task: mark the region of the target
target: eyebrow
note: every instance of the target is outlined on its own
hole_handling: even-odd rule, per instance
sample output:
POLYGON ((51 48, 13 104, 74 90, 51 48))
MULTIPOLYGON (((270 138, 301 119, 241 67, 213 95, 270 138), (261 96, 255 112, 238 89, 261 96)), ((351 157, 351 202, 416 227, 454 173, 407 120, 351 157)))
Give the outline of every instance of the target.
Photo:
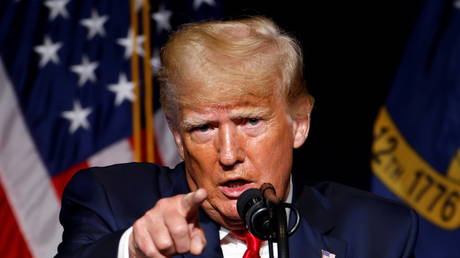
POLYGON ((182 122, 182 128, 186 131, 188 131, 199 126, 204 125, 210 122, 210 120, 199 117, 195 117, 193 118, 187 119, 182 122))
MULTIPOLYGON (((236 110, 232 111, 229 115, 231 120, 235 120, 238 119, 251 117, 252 118, 270 118, 273 112, 270 108, 266 108, 256 107, 258 108, 244 109, 236 110)), ((194 128, 211 123, 214 123, 215 121, 211 119, 207 119, 206 117, 194 116, 196 117, 189 118, 182 121, 182 127, 186 132, 194 128)))
POLYGON ((262 107, 257 107, 255 108, 238 110, 234 111, 230 114, 230 118, 233 119, 251 117, 262 117, 260 118, 268 117, 273 113, 271 109, 270 108, 262 107))

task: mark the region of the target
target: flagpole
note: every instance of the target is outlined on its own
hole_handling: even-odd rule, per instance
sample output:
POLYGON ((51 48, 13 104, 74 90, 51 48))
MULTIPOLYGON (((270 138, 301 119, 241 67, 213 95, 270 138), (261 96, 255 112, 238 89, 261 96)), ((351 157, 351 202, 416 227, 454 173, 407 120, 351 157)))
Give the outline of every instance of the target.
POLYGON ((130 16, 132 36, 132 54, 131 65, 132 77, 134 85, 134 95, 135 97, 132 106, 132 115, 133 137, 133 147, 134 151, 133 160, 136 162, 140 162, 142 158, 141 147, 141 111, 139 79, 139 63, 137 49, 137 26, 138 28, 135 1, 136 0, 130 0, 130 16))
POLYGON ((150 6, 148 0, 143 0, 142 10, 143 12, 143 32, 145 38, 144 43, 144 86, 144 107, 146 139, 146 162, 155 162, 155 145, 154 136, 153 103, 153 80, 152 71, 150 63, 151 54, 150 19, 149 12, 150 14, 150 6))

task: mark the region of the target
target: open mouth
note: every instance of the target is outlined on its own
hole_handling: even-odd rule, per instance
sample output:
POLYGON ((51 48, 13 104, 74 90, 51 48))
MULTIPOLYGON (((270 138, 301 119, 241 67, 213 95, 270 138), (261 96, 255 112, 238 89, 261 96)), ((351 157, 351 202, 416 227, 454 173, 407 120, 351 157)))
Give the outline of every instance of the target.
POLYGON ((222 184, 218 187, 221 192, 226 196, 229 198, 237 198, 246 190, 250 188, 254 188, 256 184, 252 182, 247 180, 242 179, 238 179, 236 180, 229 180, 222 184))
POLYGON ((228 182, 224 183, 224 186, 232 188, 237 188, 242 186, 250 182, 246 180, 238 179, 240 180, 234 180, 226 181, 228 182))

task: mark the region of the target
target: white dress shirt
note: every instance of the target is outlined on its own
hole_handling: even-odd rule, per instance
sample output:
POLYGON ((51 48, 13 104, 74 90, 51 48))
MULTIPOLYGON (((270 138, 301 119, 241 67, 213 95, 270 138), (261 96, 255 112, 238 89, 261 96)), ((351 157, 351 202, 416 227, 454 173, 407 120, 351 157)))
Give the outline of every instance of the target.
MULTIPOLYGON (((223 254, 224 258, 242 258, 247 248, 245 242, 233 236, 229 230, 223 227, 221 227, 219 231, 220 241, 223 254)), ((123 233, 123 234, 120 240, 118 250, 118 258, 129 258, 129 251, 128 247, 129 243, 129 238, 132 232, 132 226, 123 233)), ((268 241, 263 241, 261 248, 259 253, 261 258, 269 258, 269 252, 268 241)), ((292 203, 293 186, 291 177, 289 190, 288 197, 286 201, 288 203, 292 203)), ((275 258, 277 257, 277 245, 275 242, 273 245, 273 253, 275 258)), ((290 210, 286 209, 287 217, 289 220, 289 211, 290 210)))
MULTIPOLYGON (((228 229, 221 227, 219 231, 221 247, 223 254, 224 258, 242 258, 244 254, 247 249, 246 243, 243 241, 235 237, 228 229)), ((269 258, 269 250, 268 241, 263 241, 260 249, 259 254, 261 258, 269 258)), ((275 258, 277 257, 277 244, 273 242, 273 253, 275 258)))

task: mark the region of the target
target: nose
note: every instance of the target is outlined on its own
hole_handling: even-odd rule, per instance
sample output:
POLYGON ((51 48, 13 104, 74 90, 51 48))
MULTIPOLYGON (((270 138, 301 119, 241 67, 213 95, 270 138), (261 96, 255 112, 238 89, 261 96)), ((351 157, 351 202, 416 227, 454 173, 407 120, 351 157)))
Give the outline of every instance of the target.
POLYGON ((228 169, 233 167, 244 160, 245 156, 244 150, 241 141, 242 140, 238 133, 237 128, 232 124, 221 125, 217 141, 217 145, 219 160, 220 164, 224 167, 228 169))

